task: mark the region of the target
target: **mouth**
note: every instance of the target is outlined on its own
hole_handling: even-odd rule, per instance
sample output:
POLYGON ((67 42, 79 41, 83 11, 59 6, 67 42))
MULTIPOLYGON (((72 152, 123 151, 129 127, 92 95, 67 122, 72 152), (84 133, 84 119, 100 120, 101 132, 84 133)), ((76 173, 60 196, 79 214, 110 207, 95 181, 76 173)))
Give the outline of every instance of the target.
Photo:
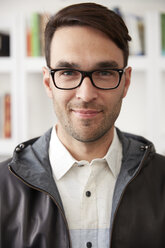
POLYGON ((88 119, 93 118, 99 115, 102 111, 98 110, 90 109, 72 109, 72 111, 77 117, 82 118, 86 118, 88 119))

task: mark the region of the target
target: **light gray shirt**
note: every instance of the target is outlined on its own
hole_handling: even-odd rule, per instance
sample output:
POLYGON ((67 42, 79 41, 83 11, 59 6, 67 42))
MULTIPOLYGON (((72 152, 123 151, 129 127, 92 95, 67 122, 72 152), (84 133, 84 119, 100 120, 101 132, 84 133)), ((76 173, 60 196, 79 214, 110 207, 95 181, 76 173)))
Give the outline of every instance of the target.
POLYGON ((92 247, 109 248, 110 230, 110 220, 113 194, 116 181, 121 168, 122 154, 122 147, 115 128, 113 141, 105 157, 101 158, 97 158, 89 162, 84 160, 80 161, 75 160, 58 138, 56 132, 55 128, 52 129, 49 150, 49 156, 54 178, 60 194, 68 223, 71 236, 72 246, 74 248, 84 248, 89 241, 92 245, 92 247))

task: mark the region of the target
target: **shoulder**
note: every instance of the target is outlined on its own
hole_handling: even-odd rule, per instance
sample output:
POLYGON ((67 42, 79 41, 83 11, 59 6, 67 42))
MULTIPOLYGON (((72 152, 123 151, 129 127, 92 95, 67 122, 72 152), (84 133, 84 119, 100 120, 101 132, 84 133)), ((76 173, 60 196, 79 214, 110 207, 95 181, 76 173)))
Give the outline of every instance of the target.
POLYGON ((164 169, 165 171, 165 156, 157 153, 153 153, 151 157, 151 163, 156 166, 161 166, 163 170, 164 169))
MULTIPOLYGON (((11 158, 7 160, 0 163, 0 198, 6 199, 7 200, 8 196, 7 198, 6 194, 10 194, 11 192, 15 194, 14 192, 18 192, 17 190, 20 185, 21 184, 22 184, 12 172, 10 168, 10 164, 13 159, 14 158, 11 158)), ((3 201, 5 202, 4 199, 3 201)))
POLYGON ((8 165, 12 160, 12 158, 10 158, 4 161, 0 162, 0 179, 4 174, 2 173, 8 170, 8 165))
POLYGON ((0 162, 0 187, 1 189, 1 185, 5 185, 5 183, 10 181, 11 175, 10 168, 9 170, 9 165, 13 159, 14 158, 10 158, 2 162, 0 162))
POLYGON ((146 158, 147 164, 148 164, 159 167, 161 166, 164 171, 165 167, 165 156, 157 153, 156 152, 154 144, 150 141, 148 140, 144 137, 130 133, 122 132, 118 129, 117 128, 117 132, 120 140, 122 144, 123 150, 123 154, 126 159, 130 156, 135 159, 136 158, 137 160, 140 156, 141 157, 140 161, 145 155, 147 151, 147 155, 148 154, 146 158))

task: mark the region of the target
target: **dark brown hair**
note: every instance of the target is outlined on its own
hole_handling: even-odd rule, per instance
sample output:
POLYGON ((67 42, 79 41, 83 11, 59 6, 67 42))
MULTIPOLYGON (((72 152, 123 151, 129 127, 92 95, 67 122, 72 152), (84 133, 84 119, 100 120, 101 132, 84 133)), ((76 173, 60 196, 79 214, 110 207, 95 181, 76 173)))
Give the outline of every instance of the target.
POLYGON ((54 33, 59 27, 68 26, 73 26, 77 25, 82 26, 89 26, 97 29, 101 31, 107 35, 123 52, 124 60, 124 66, 128 65, 127 64, 129 52, 128 43, 131 39, 128 33, 128 30, 122 18, 117 14, 113 11, 101 5, 94 3, 82 3, 78 4, 71 5, 62 9, 50 18, 46 26, 45 33, 45 53, 47 65, 50 66, 50 47, 52 39, 54 33))

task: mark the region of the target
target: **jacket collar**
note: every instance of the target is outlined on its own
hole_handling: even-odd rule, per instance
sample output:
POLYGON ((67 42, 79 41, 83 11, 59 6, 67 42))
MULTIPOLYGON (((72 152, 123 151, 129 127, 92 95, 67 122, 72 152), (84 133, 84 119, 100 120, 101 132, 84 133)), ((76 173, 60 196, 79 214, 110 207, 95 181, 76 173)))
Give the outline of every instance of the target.
POLYGON ((17 146, 14 153, 13 158, 10 164, 9 165, 11 169, 16 175, 20 177, 20 179, 29 184, 29 186, 34 187, 42 191, 46 192, 54 198, 63 209, 62 204, 56 185, 52 176, 52 172, 49 160, 48 151, 51 129, 49 129, 44 135, 38 138, 28 141, 17 146), (19 149, 17 148, 22 148, 23 149, 19 149))

